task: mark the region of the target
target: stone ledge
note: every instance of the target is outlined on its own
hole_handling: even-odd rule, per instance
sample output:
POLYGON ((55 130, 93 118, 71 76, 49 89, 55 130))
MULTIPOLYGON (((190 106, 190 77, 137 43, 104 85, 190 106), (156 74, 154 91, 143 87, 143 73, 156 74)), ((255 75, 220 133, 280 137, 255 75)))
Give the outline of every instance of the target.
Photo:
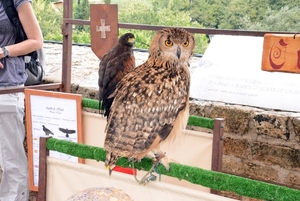
POLYGON ((299 133, 300 113, 281 111, 275 111, 247 106, 228 104, 219 102, 201 101, 191 101, 190 108, 190 114, 195 115, 212 118, 216 118, 218 117, 225 118, 225 132, 237 137, 246 139, 259 140, 273 144, 286 146, 290 146, 296 149, 300 149, 299 140, 299 133))
POLYGON ((223 153, 226 155, 231 155, 241 159, 250 160, 254 160, 259 161, 266 165, 271 165, 269 164, 278 165, 284 168, 290 168, 291 170, 300 171, 300 149, 294 149, 289 147, 272 145, 273 144, 264 143, 257 141, 251 141, 244 139, 234 139, 227 136, 224 141, 224 148, 223 153))

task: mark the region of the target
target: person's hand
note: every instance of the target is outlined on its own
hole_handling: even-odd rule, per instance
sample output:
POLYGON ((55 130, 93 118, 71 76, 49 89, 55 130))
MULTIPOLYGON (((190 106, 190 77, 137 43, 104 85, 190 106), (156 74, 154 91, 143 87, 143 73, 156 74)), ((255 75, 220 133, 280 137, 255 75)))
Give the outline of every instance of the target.
POLYGON ((0 48, 0 68, 4 68, 3 61, 4 54, 2 48, 0 48))

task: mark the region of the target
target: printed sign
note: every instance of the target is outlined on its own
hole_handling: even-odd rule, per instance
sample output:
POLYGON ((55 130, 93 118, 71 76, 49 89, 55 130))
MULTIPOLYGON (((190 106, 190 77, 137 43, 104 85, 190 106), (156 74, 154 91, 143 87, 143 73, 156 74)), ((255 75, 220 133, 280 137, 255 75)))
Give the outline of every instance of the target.
MULTIPOLYGON (((82 118, 81 95, 77 94, 73 94, 56 92, 37 90, 29 89, 25 89, 26 111, 27 140, 28 148, 29 174, 30 190, 38 190, 39 161, 39 140, 40 136, 49 136, 56 138, 74 142, 82 142, 82 118)), ((64 160, 75 162, 83 162, 76 157, 54 151, 50 151, 50 156, 64 160)))
POLYGON ((299 74, 279 72, 269 72, 261 70, 263 47, 263 37, 237 36, 231 36, 218 35, 214 36, 203 57, 200 61, 198 68, 192 69, 191 76, 191 90, 190 97, 198 99, 215 101, 266 108, 290 111, 300 112, 300 102, 299 74))

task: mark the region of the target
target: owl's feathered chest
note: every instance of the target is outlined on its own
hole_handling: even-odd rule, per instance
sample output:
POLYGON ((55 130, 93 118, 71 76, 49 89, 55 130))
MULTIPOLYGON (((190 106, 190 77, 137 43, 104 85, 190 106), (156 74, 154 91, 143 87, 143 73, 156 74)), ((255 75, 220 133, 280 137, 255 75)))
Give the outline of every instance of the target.
POLYGON ((122 80, 118 86, 118 92, 115 94, 118 96, 124 96, 130 99, 140 98, 144 97, 144 98, 148 97, 148 99, 154 100, 157 98, 166 98, 166 96, 171 96, 175 93, 177 95, 182 96, 187 95, 189 90, 190 80, 190 76, 189 71, 187 66, 181 65, 173 65, 167 62, 165 63, 157 63, 147 62, 142 65, 137 67, 135 71, 129 74, 122 80))
MULTIPOLYGON (((183 67, 179 67, 173 71, 164 66, 150 65, 146 62, 130 73, 126 75, 119 84, 117 89, 115 92, 115 98, 112 107, 112 115, 114 119, 109 120, 109 122, 114 122, 119 125, 118 130, 123 126, 123 133, 126 129, 133 131, 142 130, 142 128, 148 128, 154 132, 160 132, 159 130, 163 129, 164 131, 163 125, 171 125, 177 117, 178 113, 186 107, 187 102, 189 95, 189 71, 183 67)), ((115 132, 116 127, 110 125, 109 132, 115 132)))

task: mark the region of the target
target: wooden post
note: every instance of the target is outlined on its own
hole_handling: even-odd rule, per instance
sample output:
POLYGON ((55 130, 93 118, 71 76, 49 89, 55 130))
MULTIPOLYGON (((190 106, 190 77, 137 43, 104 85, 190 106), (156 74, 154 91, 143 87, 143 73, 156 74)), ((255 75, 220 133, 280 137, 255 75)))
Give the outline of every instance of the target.
POLYGON ((63 42, 62 64, 62 82, 63 86, 62 91, 70 93, 71 91, 71 79, 72 55, 72 24, 68 22, 68 19, 72 19, 72 17, 73 1, 69 0, 64 0, 63 3, 63 22, 62 26, 63 42))
MULTIPOLYGON (((214 121, 213 137, 212 154, 212 161, 211 170, 221 172, 222 170, 222 164, 223 146, 223 137, 225 124, 223 118, 215 118, 214 121)), ((211 193, 216 194, 220 194, 219 191, 217 191, 213 189, 211 189, 211 193)))
POLYGON ((38 187, 37 200, 40 201, 46 201, 47 179, 47 156, 49 156, 49 151, 46 147, 47 139, 52 137, 45 136, 44 137, 40 137, 39 157, 39 170, 38 187))

